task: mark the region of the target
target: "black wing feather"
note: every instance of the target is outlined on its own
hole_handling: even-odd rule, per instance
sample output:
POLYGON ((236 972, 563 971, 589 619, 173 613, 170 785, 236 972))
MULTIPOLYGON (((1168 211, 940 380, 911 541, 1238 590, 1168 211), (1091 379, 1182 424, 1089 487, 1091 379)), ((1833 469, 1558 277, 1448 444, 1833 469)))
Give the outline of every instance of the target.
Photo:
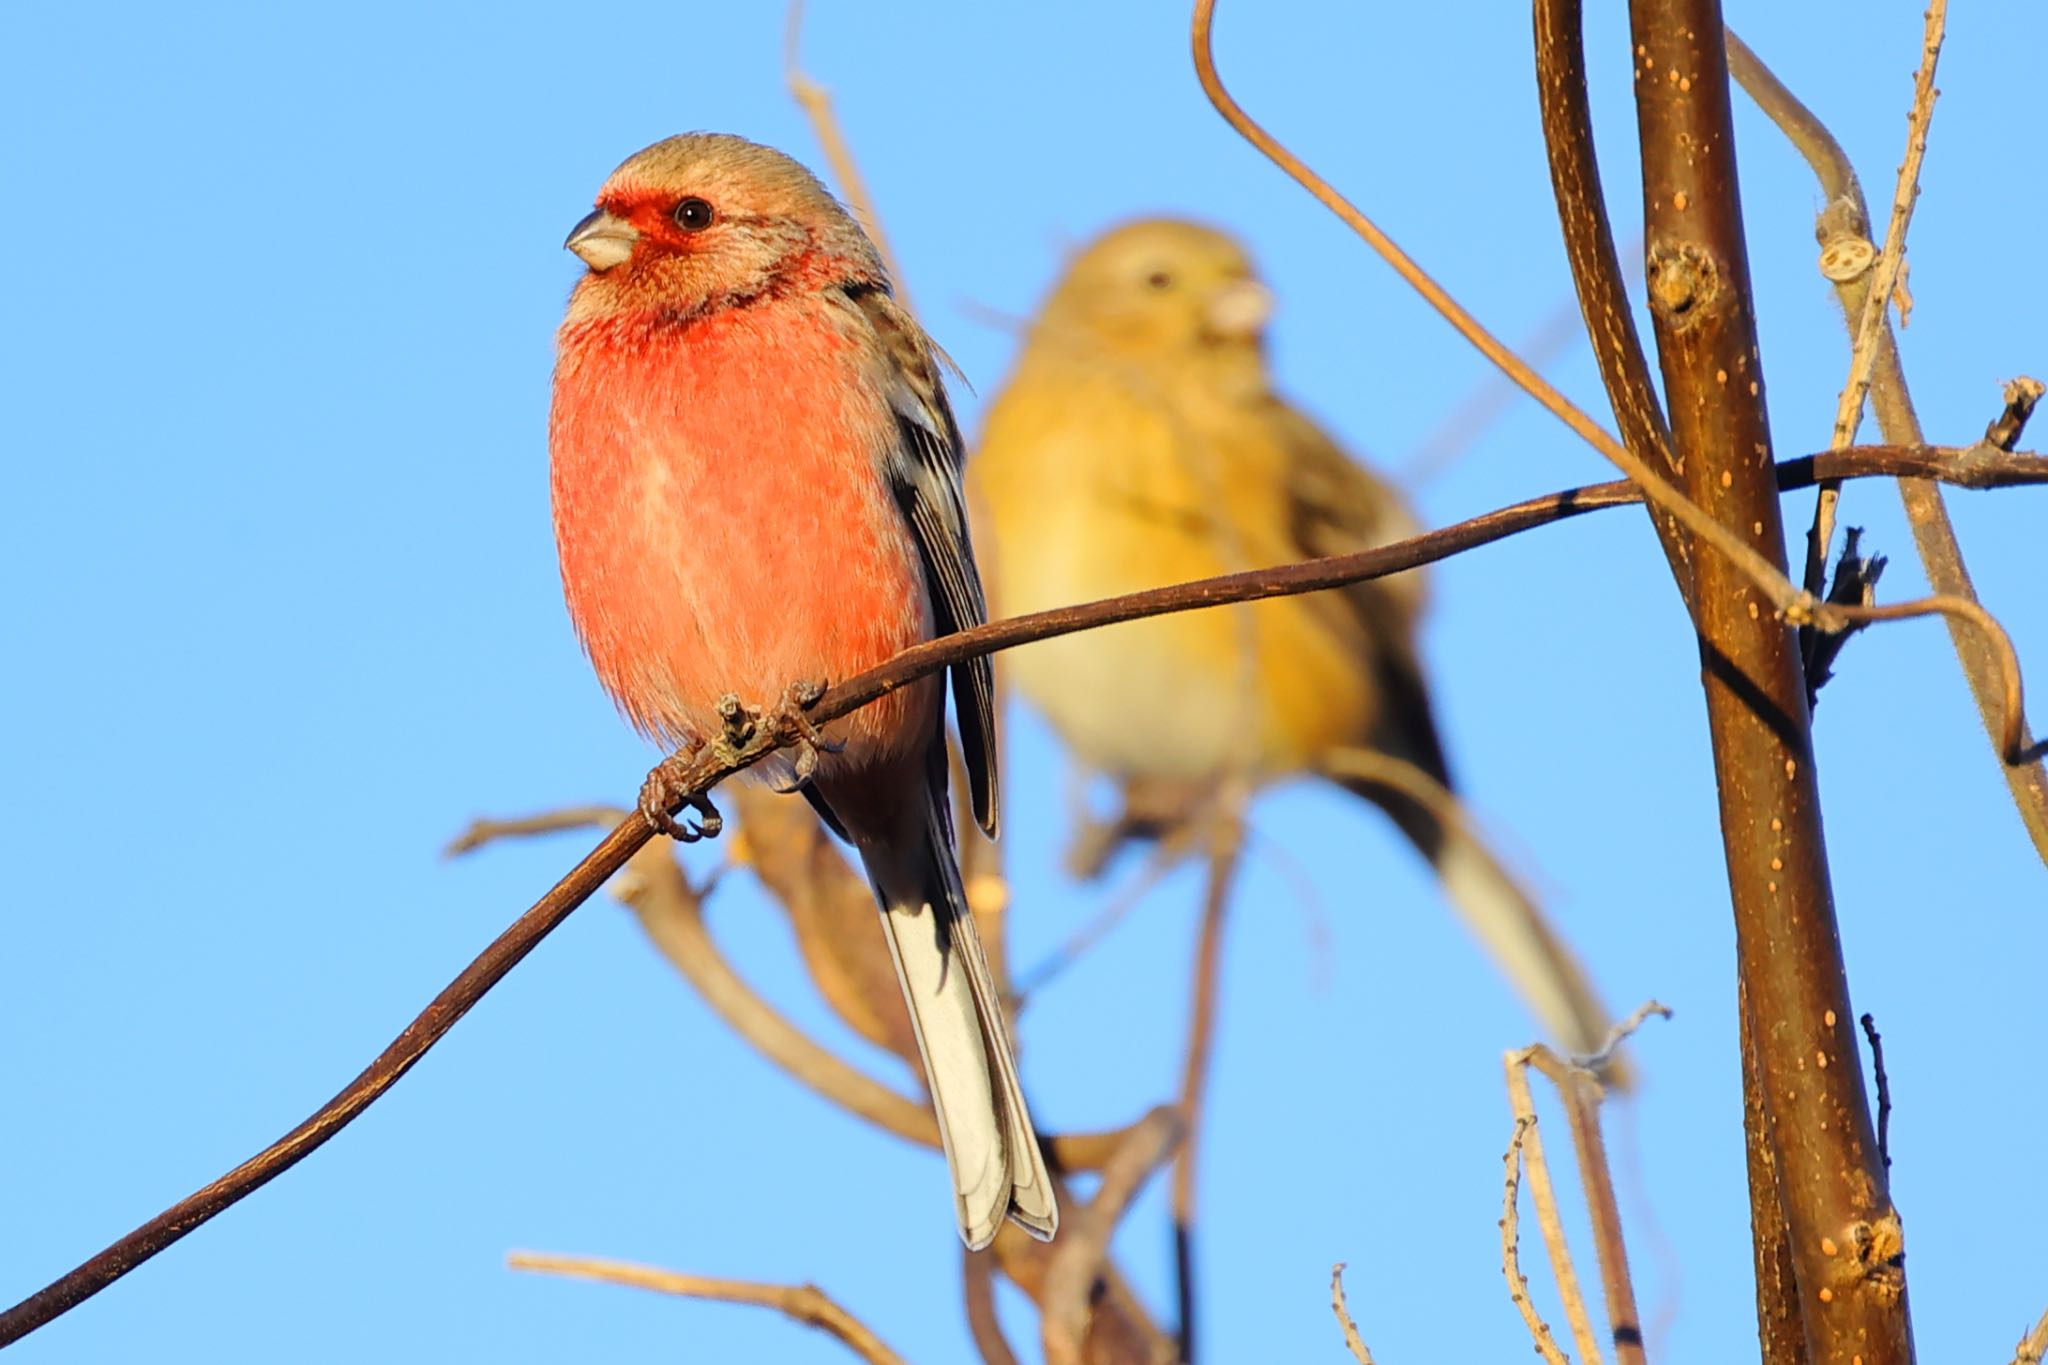
MULTIPOLYGON (((973 554, 961 484, 965 447, 941 381, 934 348, 912 318, 884 290, 849 290, 849 295, 892 357, 898 383, 890 396, 900 436, 888 469, 894 491, 914 535, 924 565, 937 631, 943 635, 981 625, 987 621, 986 597, 973 554)), ((950 673, 974 819, 992 837, 998 826, 998 771, 993 664, 984 654, 953 666, 950 673)))

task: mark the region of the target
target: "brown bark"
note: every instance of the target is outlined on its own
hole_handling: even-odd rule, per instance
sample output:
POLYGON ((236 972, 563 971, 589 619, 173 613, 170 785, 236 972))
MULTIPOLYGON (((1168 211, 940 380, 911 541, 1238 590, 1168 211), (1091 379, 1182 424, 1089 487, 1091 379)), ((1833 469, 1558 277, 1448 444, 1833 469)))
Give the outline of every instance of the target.
MULTIPOLYGON (((1832 900, 1803 676, 1794 635, 1744 573, 1704 548, 1694 561, 1694 592, 1738 952, 1763 1104, 1745 1119, 1761 1120, 1777 1183, 1810 1358, 1817 1362, 1896 1365, 1913 1360, 1902 1260, 1902 1234, 1872 1130, 1832 900)), ((1683 486, 1694 500, 1783 570, 1786 564, 1743 234, 1722 22, 1717 0, 1630 0, 1634 71, 1642 151, 1649 299, 1683 486)))

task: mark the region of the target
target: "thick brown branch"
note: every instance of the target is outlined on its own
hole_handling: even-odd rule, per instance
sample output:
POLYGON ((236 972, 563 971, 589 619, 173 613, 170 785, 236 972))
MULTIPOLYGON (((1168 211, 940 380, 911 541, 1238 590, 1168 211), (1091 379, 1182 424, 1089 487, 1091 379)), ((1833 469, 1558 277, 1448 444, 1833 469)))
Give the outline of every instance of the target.
MULTIPOLYGON (((1696 555, 1693 583, 1741 976, 1753 1022, 1765 1112, 1807 1338, 1816 1361, 1900 1365, 1912 1360, 1899 1223, 1876 1152, 1833 905, 1801 662, 1795 640, 1750 573, 1712 553, 1696 555)), ((1722 22, 1718 0, 1630 0, 1652 312, 1673 433, 1687 491, 1780 570, 1784 564, 1783 528, 1774 484, 1741 212, 1722 22)))
POLYGON ((610 1260, 513 1251, 506 1260, 510 1268, 641 1288, 683 1297, 767 1307, 805 1325, 818 1328, 840 1340, 869 1365, 906 1365, 903 1359, 854 1316, 813 1285, 776 1285, 689 1275, 646 1266, 610 1260))
MULTIPOLYGON (((103 1288, 288 1169, 339 1132, 411 1068, 469 1009, 650 839, 653 830, 637 815, 623 821, 448 985, 354 1081, 286 1136, 0 1315, 0 1347, 36 1329, 103 1288)), ((1325 589, 1419 567, 1518 533, 1592 511, 1641 501, 1632 485, 1613 483, 1545 495, 1371 551, 1189 583, 994 623, 921 645, 832 690, 811 712, 817 722, 834 719, 961 658, 1145 616, 1325 589)), ((1808 487, 1815 477, 1895 474, 1902 468, 1922 469, 1967 487, 1986 488, 2048 482, 2048 461, 2037 455, 1918 446, 1857 448, 1785 463, 1777 471, 1780 488, 1808 487)), ((774 750, 785 738, 763 731, 741 749, 718 748, 699 755, 693 778, 705 790, 774 750)))

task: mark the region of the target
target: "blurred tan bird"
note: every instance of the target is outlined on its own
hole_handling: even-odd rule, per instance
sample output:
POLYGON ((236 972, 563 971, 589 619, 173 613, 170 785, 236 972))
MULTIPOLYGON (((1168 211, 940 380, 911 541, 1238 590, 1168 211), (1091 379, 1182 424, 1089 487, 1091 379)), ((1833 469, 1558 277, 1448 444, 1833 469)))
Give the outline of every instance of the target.
MULTIPOLYGON (((1272 299, 1237 242, 1200 224, 1160 219, 1122 225, 1079 252, 1033 324, 1014 374, 992 405, 967 479, 993 595, 1002 614, 1017 615, 1207 576, 1376 547, 1419 529, 1397 494, 1350 459, 1311 421, 1273 391, 1262 344, 1272 299)), ((1255 784, 1321 773, 1382 808, 1437 870, 1446 894, 1554 1039, 1578 1054, 1600 1049, 1611 1024, 1579 964, 1537 907, 1445 812, 1450 778, 1414 640, 1424 582, 1413 572, 1327 592, 1160 617, 1032 644, 1004 656, 1012 683, 1048 718, 1082 762, 1122 783, 1131 815, 1119 829, 1160 832, 1152 813, 1235 774, 1255 784), (1443 787, 1388 781, 1386 756, 1405 762, 1443 787)))

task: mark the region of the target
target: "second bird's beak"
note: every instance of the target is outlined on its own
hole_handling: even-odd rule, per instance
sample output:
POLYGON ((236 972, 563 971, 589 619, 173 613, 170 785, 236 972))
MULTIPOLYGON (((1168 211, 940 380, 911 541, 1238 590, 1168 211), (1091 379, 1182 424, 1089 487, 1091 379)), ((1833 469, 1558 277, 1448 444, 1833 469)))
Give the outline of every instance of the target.
POLYGON ((572 230, 564 242, 564 247, 579 256, 592 271, 602 272, 627 261, 640 234, 630 224, 600 208, 583 218, 572 230))
POLYGON ((1271 290, 1257 281, 1245 279, 1232 282, 1216 292, 1207 300, 1204 312, 1204 322, 1211 334, 1227 340, 1247 340, 1257 337, 1273 314, 1274 300, 1271 290))

